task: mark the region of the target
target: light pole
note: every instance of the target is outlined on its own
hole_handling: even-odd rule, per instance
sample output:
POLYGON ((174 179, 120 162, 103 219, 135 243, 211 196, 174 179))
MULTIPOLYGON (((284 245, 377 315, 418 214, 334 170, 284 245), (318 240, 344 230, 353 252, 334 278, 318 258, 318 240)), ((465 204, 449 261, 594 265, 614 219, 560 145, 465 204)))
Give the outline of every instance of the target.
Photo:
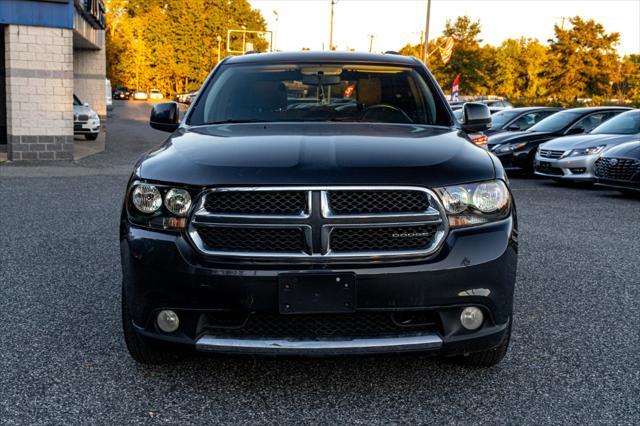
POLYGON ((373 41, 375 36, 374 34, 370 34, 369 36, 370 38, 369 53, 373 52, 372 51, 373 45, 373 41))
POLYGON ((333 41, 333 37, 334 17, 334 6, 337 2, 337 0, 331 0, 330 24, 330 34, 329 51, 334 50, 333 41))
POLYGON ((245 54, 246 52, 246 26, 244 25, 242 25, 241 28, 243 31, 243 36, 242 49, 242 53, 245 54))
POLYGON ((425 64, 428 58, 428 50, 429 32, 430 16, 431 0, 427 0, 427 9, 425 29, 424 45, 423 46, 422 59, 425 64))
POLYGON ((279 26, 279 11, 276 9, 274 9, 273 12, 276 18, 275 33, 273 45, 271 48, 272 51, 277 51, 277 41, 279 26))
POLYGON ((218 51, 217 52, 217 62, 219 63, 221 59, 221 44, 222 38, 219 34, 217 37, 218 46, 217 47, 218 51))

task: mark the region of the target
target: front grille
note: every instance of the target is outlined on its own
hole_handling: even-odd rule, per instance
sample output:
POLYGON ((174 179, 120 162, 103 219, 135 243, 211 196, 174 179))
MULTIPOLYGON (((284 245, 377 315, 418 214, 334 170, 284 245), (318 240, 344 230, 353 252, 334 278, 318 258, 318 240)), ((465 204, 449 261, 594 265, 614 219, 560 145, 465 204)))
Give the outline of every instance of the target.
MULTIPOLYGON (((600 178, 607 179, 625 181, 631 181, 634 177, 634 175, 640 174, 640 161, 632 159, 610 158, 599 158, 595 163, 594 171, 596 176, 600 178)), ((636 179, 640 179, 639 175, 636 179)))
POLYGON ((243 227, 213 226, 204 226, 197 229, 198 234, 207 248, 211 250, 220 251, 245 252, 292 253, 304 252, 305 248, 305 239, 303 230, 299 228, 265 228, 243 227))
POLYGON ((215 213, 246 215, 300 215, 308 210, 307 191, 215 191, 208 194, 205 201, 205 208, 208 212, 215 213))
POLYGON ((448 221, 436 194, 426 189, 411 187, 260 187, 256 188, 220 188, 206 191, 197 199, 189 224, 188 233, 196 248, 205 255, 219 257, 235 256, 252 261, 280 260, 284 258, 311 263, 322 263, 328 260, 347 262, 353 260, 378 262, 385 257, 403 260, 409 257, 423 257, 431 255, 441 246, 448 230, 448 221))
POLYGON ((373 214, 416 213, 424 212, 428 209, 429 205, 427 194, 419 191, 401 191, 395 190, 393 191, 328 191, 328 201, 331 212, 336 215, 373 214))
POLYGON ((400 251, 421 249, 426 250, 432 244, 436 231, 436 226, 432 225, 418 225, 420 226, 366 227, 349 228, 345 227, 335 228, 330 235, 330 249, 335 252, 380 251, 400 251))
POLYGON ((564 151, 554 150, 545 150, 541 149, 539 152, 540 156, 541 157, 545 158, 558 159, 564 154, 564 151))
POLYGON ((89 116, 86 114, 81 114, 74 116, 74 121, 79 122, 86 122, 89 120, 89 116))
POLYGON ((335 337, 380 336, 423 331, 438 331, 440 322, 438 313, 429 311, 418 311, 414 313, 401 313, 397 317, 392 314, 381 312, 359 312, 348 314, 279 315, 255 313, 243 318, 230 318, 224 313, 212 313, 207 315, 204 328, 208 332, 217 336, 234 337, 289 337, 293 338, 316 337, 335 337))

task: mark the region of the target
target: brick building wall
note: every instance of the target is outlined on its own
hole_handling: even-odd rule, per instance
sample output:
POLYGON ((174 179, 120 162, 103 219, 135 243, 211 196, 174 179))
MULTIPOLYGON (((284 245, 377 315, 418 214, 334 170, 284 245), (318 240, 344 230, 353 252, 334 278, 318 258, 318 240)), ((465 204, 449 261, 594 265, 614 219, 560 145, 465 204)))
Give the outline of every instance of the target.
POLYGON ((105 49, 98 50, 76 49, 74 52, 73 63, 74 85, 74 92, 83 102, 87 102, 100 116, 102 124, 105 124, 106 116, 106 101, 105 84, 106 66, 105 49))
POLYGON ((9 160, 68 160, 73 158, 73 88, 74 84, 73 57, 73 30, 69 29, 16 25, 9 25, 4 28, 5 34, 6 110, 8 147, 9 160))

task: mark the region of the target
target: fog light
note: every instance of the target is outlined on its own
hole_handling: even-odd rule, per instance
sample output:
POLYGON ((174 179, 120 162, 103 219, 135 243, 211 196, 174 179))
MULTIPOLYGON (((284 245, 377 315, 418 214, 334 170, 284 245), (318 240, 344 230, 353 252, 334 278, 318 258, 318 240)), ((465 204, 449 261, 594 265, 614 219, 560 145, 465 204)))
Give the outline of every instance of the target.
POLYGON ((481 310, 475 307, 468 307, 464 309, 463 308, 460 318, 461 323, 464 328, 468 330, 476 330, 482 325, 483 321, 483 314, 481 310))
POLYGON ((157 317, 157 324, 161 331, 167 333, 171 333, 177 330, 179 326, 179 320, 178 316, 174 311, 168 310, 160 311, 157 317))

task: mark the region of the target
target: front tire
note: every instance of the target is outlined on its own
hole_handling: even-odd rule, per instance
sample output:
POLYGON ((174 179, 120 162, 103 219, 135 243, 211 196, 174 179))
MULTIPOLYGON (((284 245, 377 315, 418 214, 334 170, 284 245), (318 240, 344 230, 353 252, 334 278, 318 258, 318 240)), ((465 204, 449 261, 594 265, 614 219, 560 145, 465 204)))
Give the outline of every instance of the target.
POLYGON ((125 342, 128 350, 132 358, 138 363, 146 365, 157 365, 166 364, 176 360, 175 354, 168 349, 157 347, 151 345, 140 337, 134 328, 132 319, 130 315, 126 299, 125 291, 123 286, 122 295, 122 322, 125 342))
POLYGON ((461 365, 472 367, 486 368, 495 366, 499 364, 505 356, 508 350, 510 340, 512 325, 512 321, 510 320, 504 339, 497 347, 484 351, 471 353, 466 355, 459 356, 454 358, 455 362, 461 365))

